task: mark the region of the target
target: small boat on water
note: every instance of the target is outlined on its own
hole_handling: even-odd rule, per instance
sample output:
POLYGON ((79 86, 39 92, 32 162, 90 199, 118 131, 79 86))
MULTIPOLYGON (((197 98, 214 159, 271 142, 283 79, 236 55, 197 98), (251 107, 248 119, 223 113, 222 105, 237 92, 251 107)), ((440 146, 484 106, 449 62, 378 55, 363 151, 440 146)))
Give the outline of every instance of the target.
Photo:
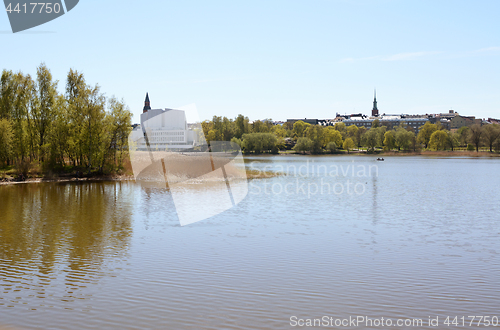
POLYGON ((384 158, 377 158, 377 161, 384 161, 384 158))

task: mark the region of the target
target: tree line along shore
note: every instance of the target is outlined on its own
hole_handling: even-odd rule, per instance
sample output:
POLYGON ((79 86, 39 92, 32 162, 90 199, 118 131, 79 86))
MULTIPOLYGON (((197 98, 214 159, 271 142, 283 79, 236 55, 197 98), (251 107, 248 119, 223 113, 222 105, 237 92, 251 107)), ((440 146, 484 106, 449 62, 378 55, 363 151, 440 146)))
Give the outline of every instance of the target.
POLYGON ((114 97, 108 98, 101 92, 99 86, 87 84, 82 73, 72 69, 68 72, 65 83, 65 92, 61 95, 57 90, 58 81, 54 81, 50 70, 43 63, 37 67, 36 78, 21 72, 16 73, 3 69, 0 79, 0 180, 15 177, 19 180, 32 176, 46 176, 55 173, 62 175, 88 176, 98 174, 120 174, 127 170, 128 152, 127 143, 130 130, 132 114, 123 101, 119 100, 114 97))
POLYGON ((370 129, 353 125, 347 126, 341 121, 332 126, 313 125, 302 121, 288 122, 275 126, 270 119, 255 121, 251 124, 247 116, 240 115, 233 120, 215 115, 212 120, 202 122, 203 131, 208 141, 231 141, 239 145, 244 153, 251 154, 271 153, 276 154, 286 152, 309 154, 342 153, 349 153, 353 151, 366 153, 385 152, 394 154, 401 152, 410 153, 431 151, 435 153, 441 151, 473 151, 477 154, 484 150, 493 155, 500 151, 500 125, 494 124, 465 126, 453 132, 445 129, 442 125, 427 123, 420 128, 418 135, 410 128, 402 124, 389 131, 386 126, 381 126, 379 121, 375 120, 370 129))
MULTIPOLYGON (((3 70, 0 79, 0 180, 23 180, 29 177, 49 177, 53 175, 60 177, 87 177, 109 175, 119 176, 132 174, 128 150, 128 136, 131 130, 132 113, 123 101, 114 97, 108 98, 100 91, 99 85, 91 85, 86 83, 83 73, 70 69, 65 80, 65 89, 62 94, 57 91, 58 81, 54 81, 50 71, 43 62, 37 68, 36 77, 18 72, 3 70)), ((250 122, 249 118, 240 114, 234 119, 218 116, 201 123, 207 141, 231 141, 239 145, 245 154, 286 154, 290 153, 313 154, 373 153, 384 152, 394 154, 422 152, 468 151, 467 155, 497 155, 500 150, 500 125, 490 124, 481 126, 477 124, 452 132, 445 129, 439 124, 427 123, 420 128, 418 135, 403 125, 390 130, 375 120, 371 128, 347 126, 340 121, 333 126, 312 125, 301 121, 276 125, 269 119, 250 122)))

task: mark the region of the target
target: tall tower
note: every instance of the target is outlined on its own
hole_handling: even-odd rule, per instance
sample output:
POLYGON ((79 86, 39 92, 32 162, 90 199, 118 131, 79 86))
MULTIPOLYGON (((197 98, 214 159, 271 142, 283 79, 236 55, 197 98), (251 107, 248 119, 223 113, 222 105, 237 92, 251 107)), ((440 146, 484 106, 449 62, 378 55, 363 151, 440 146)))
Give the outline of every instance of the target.
POLYGON ((147 92, 146 96, 145 103, 143 110, 143 113, 148 112, 146 111, 151 110, 149 96, 147 92))
POLYGON ((379 111, 377 107, 376 94, 376 89, 374 92, 374 99, 373 103, 372 116, 376 117, 379 116, 379 111))

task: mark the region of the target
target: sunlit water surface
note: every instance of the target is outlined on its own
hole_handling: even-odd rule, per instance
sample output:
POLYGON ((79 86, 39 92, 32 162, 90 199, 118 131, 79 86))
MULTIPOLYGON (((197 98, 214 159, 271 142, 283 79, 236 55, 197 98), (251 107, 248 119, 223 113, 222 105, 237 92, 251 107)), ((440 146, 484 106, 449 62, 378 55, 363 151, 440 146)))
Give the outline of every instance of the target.
MULTIPOLYGON (((305 319, 327 316, 340 319, 359 316, 375 318, 440 318, 440 329, 445 316, 487 315, 500 317, 500 193, 499 159, 399 157, 386 158, 385 162, 376 162, 373 157, 341 157, 277 156, 247 158, 248 167, 285 172, 289 175, 249 181, 249 195, 234 208, 204 221, 181 227, 169 191, 161 188, 147 188, 133 182, 51 183, 0 186, 0 325, 21 329, 290 329, 290 316, 305 319)), ((194 209, 198 208, 199 187, 184 192, 192 195, 194 209)))

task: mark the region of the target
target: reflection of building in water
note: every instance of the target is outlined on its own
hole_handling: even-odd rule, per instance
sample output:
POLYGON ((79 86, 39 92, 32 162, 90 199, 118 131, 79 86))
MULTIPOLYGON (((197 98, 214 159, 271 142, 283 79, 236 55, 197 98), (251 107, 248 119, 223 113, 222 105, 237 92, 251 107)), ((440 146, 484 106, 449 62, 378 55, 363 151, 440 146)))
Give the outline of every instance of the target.
POLYGON ((144 107, 141 116, 141 125, 134 130, 133 139, 137 143, 136 147, 140 150, 147 150, 147 143, 149 142, 150 148, 154 150, 182 150, 191 149, 200 144, 200 140, 199 136, 201 132, 190 126, 188 126, 185 111, 172 109, 151 109, 149 97, 147 93, 144 107))

